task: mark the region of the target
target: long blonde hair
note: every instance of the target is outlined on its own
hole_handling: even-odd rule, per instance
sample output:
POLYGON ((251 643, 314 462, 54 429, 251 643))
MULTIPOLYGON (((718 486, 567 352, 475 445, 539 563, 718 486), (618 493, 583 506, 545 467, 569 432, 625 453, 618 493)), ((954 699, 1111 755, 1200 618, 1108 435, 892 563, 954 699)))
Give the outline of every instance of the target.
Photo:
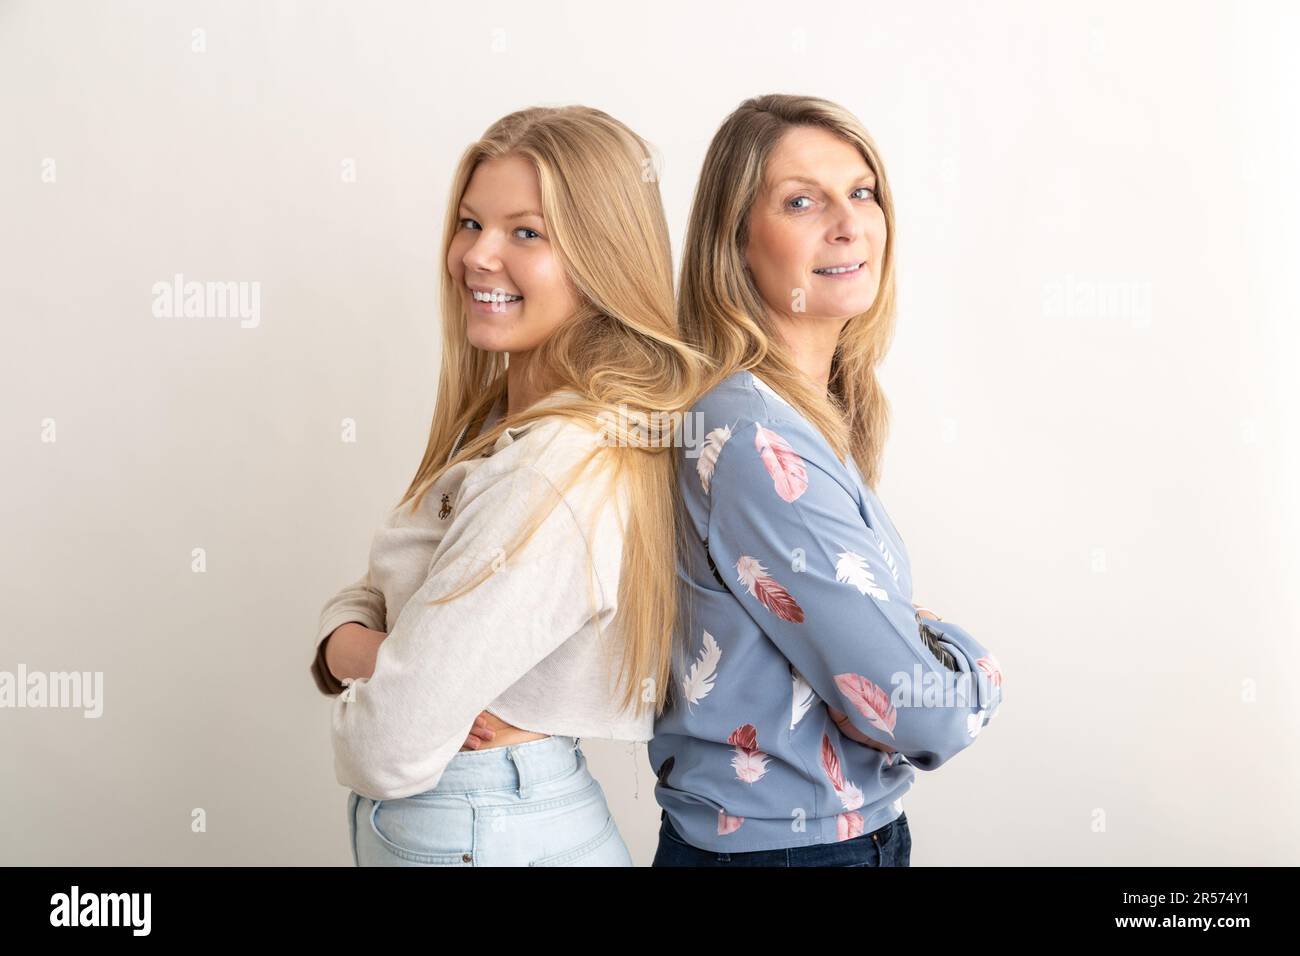
MULTIPOLYGON (((462 154, 450 191, 442 247, 442 362, 435 409, 424 456, 401 502, 417 510, 426 492, 451 465, 475 457, 495 443, 503 431, 554 414, 588 425, 602 436, 586 459, 575 466, 560 493, 594 467, 611 481, 625 480, 630 503, 615 622, 621 636, 620 708, 653 702, 656 715, 662 711, 669 685, 669 653, 677 608, 676 547, 681 532, 673 503, 673 444, 680 415, 687 410, 707 372, 708 362, 680 339, 674 312, 671 248, 650 146, 628 127, 598 109, 576 106, 527 108, 502 117, 462 154), (509 155, 524 157, 537 170, 544 218, 555 250, 579 296, 578 312, 534 351, 526 372, 528 384, 553 392, 567 387, 581 399, 505 415, 486 431, 474 434, 506 388, 506 357, 474 347, 467 339, 464 300, 445 263, 459 220, 459 205, 474 171, 480 162, 509 155), (467 438, 449 459, 462 431, 467 438)), ((443 604, 478 585, 492 570, 488 569, 466 585, 429 603, 443 604)), ((547 507, 524 530, 516 547, 522 547, 550 511, 547 507)))
POLYGON ((895 324, 895 217, 888 177, 876 146, 861 122, 846 109, 826 100, 808 96, 771 94, 746 99, 722 124, 711 141, 697 185, 684 246, 678 305, 678 322, 685 339, 718 363, 706 389, 739 370, 750 370, 775 388, 823 433, 842 461, 851 453, 866 483, 876 488, 889 421, 889 406, 875 371, 888 350, 895 324), (877 295, 869 311, 850 318, 841 331, 832 361, 827 395, 819 393, 796 368, 775 329, 744 260, 751 208, 762 186, 768 158, 784 133, 798 126, 823 128, 858 149, 877 179, 876 194, 884 214, 887 233, 877 295))

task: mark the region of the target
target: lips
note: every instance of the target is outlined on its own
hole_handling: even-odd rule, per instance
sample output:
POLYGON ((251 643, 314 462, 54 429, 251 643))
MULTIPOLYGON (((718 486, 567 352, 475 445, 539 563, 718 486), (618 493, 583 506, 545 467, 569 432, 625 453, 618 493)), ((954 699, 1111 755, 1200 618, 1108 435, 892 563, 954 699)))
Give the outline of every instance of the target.
POLYGON ((815 268, 813 272, 820 275, 840 275, 851 274, 859 271, 866 265, 865 261, 844 263, 815 268))
POLYGON ((498 288, 487 288, 479 286, 467 285, 475 302, 492 303, 508 303, 522 301, 523 296, 498 288))

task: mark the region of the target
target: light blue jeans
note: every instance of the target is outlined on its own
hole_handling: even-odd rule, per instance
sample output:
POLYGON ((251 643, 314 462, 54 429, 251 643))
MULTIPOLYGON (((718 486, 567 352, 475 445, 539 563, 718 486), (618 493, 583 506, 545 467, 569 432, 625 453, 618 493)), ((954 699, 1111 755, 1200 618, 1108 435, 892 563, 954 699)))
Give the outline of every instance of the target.
POLYGON ((456 753, 435 788, 406 798, 376 801, 350 791, 347 804, 354 863, 358 866, 630 866, 633 862, 608 808, 602 788, 590 774, 578 737, 553 736, 519 744, 456 753))

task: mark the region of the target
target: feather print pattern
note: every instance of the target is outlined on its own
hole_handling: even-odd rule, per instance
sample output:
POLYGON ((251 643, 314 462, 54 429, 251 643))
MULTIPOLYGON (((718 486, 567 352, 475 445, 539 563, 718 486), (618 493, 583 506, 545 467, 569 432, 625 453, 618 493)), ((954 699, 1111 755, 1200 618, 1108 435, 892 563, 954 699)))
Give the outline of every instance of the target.
POLYGON ((736 749, 731 764, 739 780, 752 784, 761 779, 766 774, 766 765, 769 759, 758 747, 756 729, 753 724, 747 723, 734 730, 727 740, 736 749))
POLYGON ((981 720, 978 726, 970 731, 972 737, 978 734, 979 730, 996 716, 1001 702, 1002 672, 1000 665, 995 657, 991 653, 976 659, 976 666, 988 686, 987 691, 992 697, 991 707, 980 709, 979 714, 981 720))
POLYGON ((863 675, 852 673, 835 674, 834 679, 838 689, 860 714, 867 718, 871 726, 883 731, 893 737, 897 719, 897 712, 885 690, 863 675))
POLYGON ((886 546, 885 541, 883 536, 873 530, 875 534, 878 548, 886 565, 894 579, 895 583, 899 584, 899 572, 897 566, 893 557, 886 546))
POLYGON ((953 655, 943 645, 943 635, 932 627, 925 618, 921 617, 918 612, 915 617, 918 628, 918 633, 927 649, 948 670, 957 671, 959 667, 953 655))
POLYGON ((865 831, 863 816, 856 811, 864 804, 864 797, 861 790, 853 783, 844 778, 839 759, 829 735, 823 734, 821 750, 821 760, 823 769, 845 808, 845 812, 839 814, 837 818, 837 840, 841 841, 862 835, 865 831))
POLYGON ((683 682, 684 695, 689 705, 698 704, 713 688, 714 675, 721 655, 721 649, 711 634, 706 629, 703 633, 703 647, 683 682))
POLYGON ((779 496, 788 503, 794 502, 808 489, 807 471, 803 460, 794 450, 787 440, 776 432, 757 423, 755 427, 755 446, 779 496))
POLYGON ((704 493, 708 494, 710 490, 710 484, 717 460, 722 448, 731 437, 731 430, 729 426, 723 425, 712 430, 707 434, 697 462, 697 471, 704 493))
MULTIPOLYGON (((698 398, 689 411, 690 439, 675 450, 674 490, 682 505, 682 549, 676 572, 696 610, 675 622, 669 702, 656 718, 647 752, 659 778, 651 781, 665 821, 660 845, 681 851, 680 840, 708 854, 787 850, 787 863, 819 846, 844 856, 857 843, 873 848, 870 834, 902 815, 905 791, 967 747, 978 745, 1002 698, 1003 670, 989 648, 952 621, 941 621, 913 603, 915 559, 855 457, 841 457, 819 428, 782 393, 745 369, 698 398), (903 696, 894 675, 922 679, 920 702, 903 696), (949 696, 949 682, 965 692, 963 677, 975 679, 976 692, 949 696), (942 700, 930 694, 932 676, 941 679, 942 700)), ((792 376, 780 388, 809 394, 792 376)))
POLYGON ((987 675, 990 682, 994 687, 1000 688, 1002 685, 1002 671, 996 658, 991 654, 977 659, 976 664, 979 669, 987 675))
POLYGON ((876 584, 875 575, 868 569, 866 558, 856 552, 846 549, 838 553, 836 567, 836 581, 853 585, 864 595, 869 594, 877 600, 886 602, 889 600, 887 591, 876 584))
POLYGON ((802 623, 804 619, 804 611, 790 593, 770 575, 758 560, 750 556, 742 555, 738 560, 736 566, 739 575, 738 580, 743 583, 751 595, 755 597, 769 610, 779 618, 795 623, 802 623))
POLYGON ((736 832, 744 821, 744 817, 740 816, 733 816, 726 814, 724 810, 719 810, 717 831, 718 835, 726 835, 736 832))
POLYGON ((792 681, 792 707, 790 729, 793 730, 801 719, 811 707, 816 699, 816 695, 812 687, 791 664, 790 668, 792 681))

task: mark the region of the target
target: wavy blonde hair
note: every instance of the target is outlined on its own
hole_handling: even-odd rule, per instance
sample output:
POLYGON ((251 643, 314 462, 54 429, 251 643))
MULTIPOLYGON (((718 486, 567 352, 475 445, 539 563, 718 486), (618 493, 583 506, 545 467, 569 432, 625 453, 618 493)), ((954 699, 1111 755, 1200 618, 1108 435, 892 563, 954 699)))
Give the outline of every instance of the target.
MULTIPOLYGON (((673 502, 673 446, 680 417, 689 407, 707 373, 708 362, 680 338, 675 319, 670 242, 650 145, 625 125, 598 109, 574 106, 529 108, 504 116, 464 151, 454 177, 447 206, 441 257, 442 361, 435 409, 424 456, 402 500, 416 510, 430 487, 454 464, 475 457, 495 443, 505 429, 557 414, 587 425, 601 435, 588 456, 576 466, 551 501, 522 532, 515 546, 521 549, 573 482, 590 473, 604 473, 607 481, 625 481, 630 503, 616 618, 622 653, 618 667, 621 708, 652 703, 661 714, 669 686, 669 652, 678 604, 675 554, 681 532, 673 502), (549 238, 580 300, 576 313, 534 351, 526 372, 527 384, 545 394, 564 388, 577 392, 581 399, 505 415, 488 430, 480 432, 485 417, 507 388, 505 355, 476 348, 467 340, 468 313, 445 262, 459 222, 459 204, 479 163, 504 156, 522 156, 536 169, 549 238), (449 459, 463 430, 466 439, 449 459)), ((476 586, 493 571, 490 567, 462 587, 429 603, 444 604, 476 586)))
POLYGON ((711 141, 697 185, 683 252, 677 318, 684 337, 718 364, 705 390, 738 371, 750 370, 774 387, 820 430, 843 461, 851 453, 865 481, 875 489, 889 423, 889 406, 875 371, 889 348, 896 319, 894 210, 888 177, 876 146, 859 119, 837 104, 811 96, 772 94, 746 99, 722 124, 711 141), (744 261, 751 208, 763 184, 768 159, 784 133, 798 126, 826 129, 857 149, 877 178, 876 195, 884 213, 887 235, 877 295, 869 311, 849 318, 841 331, 832 361, 827 393, 821 395, 792 362, 744 261))

